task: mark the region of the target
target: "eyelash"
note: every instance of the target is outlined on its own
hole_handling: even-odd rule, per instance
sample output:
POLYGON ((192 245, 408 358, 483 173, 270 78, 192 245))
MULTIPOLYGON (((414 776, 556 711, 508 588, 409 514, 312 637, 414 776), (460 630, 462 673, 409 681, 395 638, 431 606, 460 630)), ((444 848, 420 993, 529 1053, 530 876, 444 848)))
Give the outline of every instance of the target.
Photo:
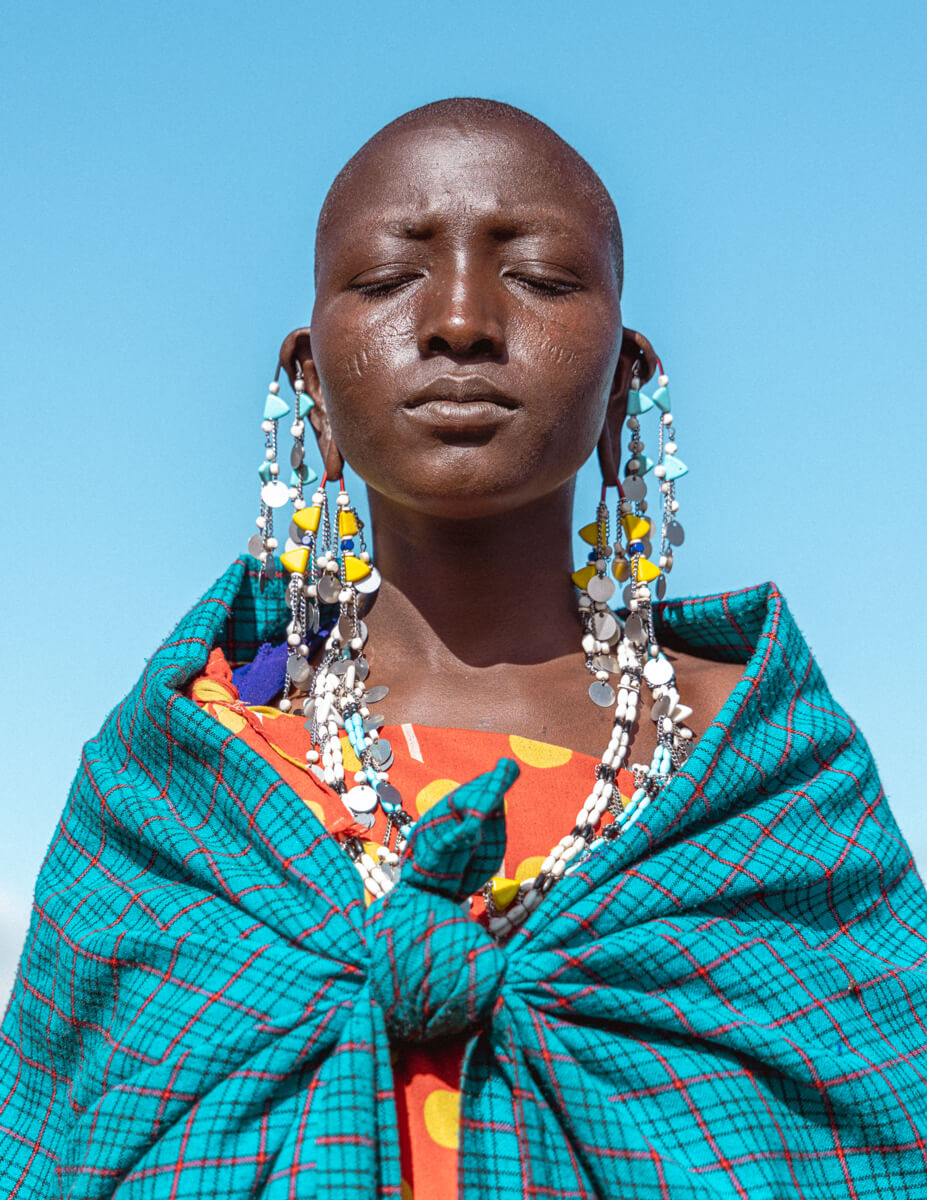
POLYGON ((353 285, 352 290, 357 291, 364 299, 375 299, 389 294, 398 290, 414 280, 417 276, 407 276, 409 277, 392 278, 376 281, 370 283, 353 285))
POLYGON ((565 281, 520 275, 509 276, 530 289, 552 298, 561 298, 580 290, 580 285, 565 281))

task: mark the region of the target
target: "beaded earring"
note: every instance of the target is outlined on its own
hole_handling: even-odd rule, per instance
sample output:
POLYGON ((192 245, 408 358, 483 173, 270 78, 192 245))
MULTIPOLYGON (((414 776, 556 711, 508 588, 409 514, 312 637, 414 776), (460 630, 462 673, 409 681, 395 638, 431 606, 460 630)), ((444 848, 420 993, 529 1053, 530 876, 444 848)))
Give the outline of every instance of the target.
POLYGON ((249 539, 248 551, 261 562, 260 585, 262 591, 274 572, 274 551, 278 544, 274 531, 273 515, 275 510, 286 504, 289 498, 289 489, 279 478, 280 469, 277 460, 278 420, 290 412, 289 406, 279 394, 279 366, 276 375, 269 385, 264 407, 261 427, 265 437, 265 450, 264 459, 258 469, 260 481, 260 512, 256 522, 259 531, 249 539))

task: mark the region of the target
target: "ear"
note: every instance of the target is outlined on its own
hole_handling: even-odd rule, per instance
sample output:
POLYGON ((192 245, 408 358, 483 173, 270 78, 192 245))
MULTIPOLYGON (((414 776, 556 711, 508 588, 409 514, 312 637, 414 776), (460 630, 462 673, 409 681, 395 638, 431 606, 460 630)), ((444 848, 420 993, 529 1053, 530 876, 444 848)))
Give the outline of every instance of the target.
POLYGON ((279 355, 279 364, 293 385, 301 368, 306 391, 313 400, 313 407, 308 414, 310 423, 315 433, 326 473, 330 480, 338 480, 344 472, 344 460, 334 440, 326 405, 312 353, 310 327, 303 327, 293 331, 283 340, 279 355))
POLYGON ((623 331, 621 350, 608 403, 604 425, 597 448, 598 457, 603 479, 609 486, 620 480, 621 438, 622 428, 626 414, 628 392, 636 372, 640 387, 653 377, 658 365, 657 355, 649 341, 644 335, 627 327, 623 331))

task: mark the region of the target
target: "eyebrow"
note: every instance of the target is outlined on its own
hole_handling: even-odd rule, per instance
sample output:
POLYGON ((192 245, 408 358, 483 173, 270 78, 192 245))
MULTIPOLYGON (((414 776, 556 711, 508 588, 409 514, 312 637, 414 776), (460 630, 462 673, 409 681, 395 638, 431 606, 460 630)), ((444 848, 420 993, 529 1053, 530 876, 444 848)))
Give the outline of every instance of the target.
MULTIPOLYGON (((487 233, 495 241, 506 242, 538 234, 552 233, 563 236, 575 236, 578 227, 572 227, 555 218, 543 216, 529 216, 492 220, 495 214, 486 213, 487 233)), ((426 241, 435 236, 435 220, 438 214, 423 214, 413 217, 389 219, 381 228, 388 236, 403 240, 426 241)))

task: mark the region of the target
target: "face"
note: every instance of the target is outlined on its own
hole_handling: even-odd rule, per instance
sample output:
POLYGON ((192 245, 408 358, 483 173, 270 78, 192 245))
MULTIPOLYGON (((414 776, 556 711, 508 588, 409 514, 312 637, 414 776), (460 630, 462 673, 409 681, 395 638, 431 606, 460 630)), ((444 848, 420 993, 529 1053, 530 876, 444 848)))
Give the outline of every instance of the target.
POLYGON ((557 144, 518 126, 467 128, 408 128, 374 145, 364 155, 322 240, 310 345, 303 367, 324 440, 329 431, 340 453, 371 489, 393 502, 439 517, 474 518, 506 512, 568 485, 600 437, 609 399, 614 396, 622 333, 618 290, 606 219, 580 186, 576 166, 557 144))

